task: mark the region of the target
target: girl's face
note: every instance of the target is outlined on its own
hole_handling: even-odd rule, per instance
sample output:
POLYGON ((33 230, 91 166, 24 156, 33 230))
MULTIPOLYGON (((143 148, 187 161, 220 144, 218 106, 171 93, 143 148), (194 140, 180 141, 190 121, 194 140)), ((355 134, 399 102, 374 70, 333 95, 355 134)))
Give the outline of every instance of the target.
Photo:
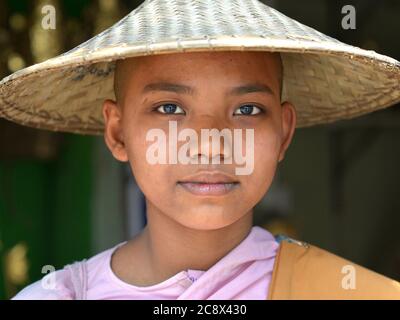
POLYGON ((280 103, 281 67, 279 55, 262 52, 219 51, 170 54, 133 58, 118 62, 115 79, 117 102, 106 100, 102 109, 106 125, 105 141, 116 159, 129 162, 137 182, 146 197, 148 214, 156 210, 184 226, 200 230, 218 229, 229 225, 252 212, 252 208, 259 202, 271 185, 278 162, 282 160, 294 133, 296 119, 295 108, 288 102, 280 103), (184 129, 193 129, 197 135, 198 147, 182 153, 194 161, 198 160, 199 164, 183 164, 178 160, 176 164, 169 163, 168 152, 177 153, 189 140, 177 142, 177 151, 171 147, 169 127, 170 121, 175 121, 178 134, 184 129), (222 139, 220 150, 212 154, 211 139, 201 139, 201 129, 214 129, 220 130, 228 129, 234 139, 225 147, 222 139), (146 136, 155 132, 165 132, 166 141, 159 148, 167 153, 167 164, 153 164, 149 159, 149 149, 163 139, 149 141, 146 136), (240 150, 250 169, 243 175, 238 175, 236 169, 246 165, 238 163, 233 150, 240 150), (242 129, 240 146, 233 133, 233 129, 242 129), (246 129, 254 129, 253 147, 250 134, 246 137, 246 129), (220 164, 215 163, 216 156, 220 159, 220 164), (201 164, 202 159, 210 164, 201 164))

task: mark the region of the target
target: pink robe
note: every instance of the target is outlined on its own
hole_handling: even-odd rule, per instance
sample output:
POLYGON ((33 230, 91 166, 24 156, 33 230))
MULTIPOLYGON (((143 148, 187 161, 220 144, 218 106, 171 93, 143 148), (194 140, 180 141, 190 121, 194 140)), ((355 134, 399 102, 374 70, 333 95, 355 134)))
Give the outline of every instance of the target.
MULTIPOLYGON (((125 300, 148 299, 160 299, 171 300, 190 299, 207 300, 218 299, 235 300, 246 299, 263 300, 267 297, 277 250, 279 246, 272 234, 258 226, 253 226, 251 231, 245 239, 207 271, 184 269, 166 280, 152 286, 140 287, 129 284, 121 280, 115 275, 110 266, 111 256, 115 249, 125 243, 125 241, 88 259, 86 263, 87 273, 87 299, 97 300, 102 299, 109 300, 118 299, 125 300)), ((73 285, 66 269, 61 269, 54 272, 56 286, 55 289, 43 286, 40 280, 26 287, 11 299, 74 299, 73 285)))

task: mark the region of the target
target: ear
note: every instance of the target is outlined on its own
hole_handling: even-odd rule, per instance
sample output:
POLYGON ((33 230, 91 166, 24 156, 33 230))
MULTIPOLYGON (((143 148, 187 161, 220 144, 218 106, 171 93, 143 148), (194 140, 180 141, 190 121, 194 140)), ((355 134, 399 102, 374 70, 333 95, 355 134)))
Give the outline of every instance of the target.
POLYGON ((117 160, 124 162, 128 161, 127 151, 125 147, 122 124, 122 112, 120 108, 115 101, 108 99, 103 102, 103 107, 102 111, 104 120, 105 127, 104 136, 105 142, 109 149, 113 155, 117 160))
POLYGON ((282 118, 282 133, 283 141, 280 152, 278 162, 280 162, 284 159, 285 153, 291 142, 293 137, 297 121, 297 117, 295 107, 289 102, 285 102, 281 104, 282 118))

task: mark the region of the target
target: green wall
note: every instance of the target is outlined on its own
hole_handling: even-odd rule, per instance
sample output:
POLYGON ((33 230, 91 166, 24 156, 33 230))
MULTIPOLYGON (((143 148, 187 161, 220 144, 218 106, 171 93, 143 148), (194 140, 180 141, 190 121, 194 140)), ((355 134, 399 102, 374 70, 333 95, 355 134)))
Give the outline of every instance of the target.
POLYGON ((29 277, 27 284, 37 280, 45 276, 41 272, 43 265, 52 265, 57 269, 62 268, 65 264, 88 257, 91 253, 91 232, 90 228, 92 187, 92 153, 93 137, 66 134, 58 158, 50 162, 34 160, 13 160, 0 162, 0 230, 1 252, 0 256, 3 271, 0 275, 0 298, 8 298, 13 295, 25 285, 15 287, 7 285, 4 274, 5 254, 18 243, 26 243, 28 249, 27 255, 29 266, 29 277))

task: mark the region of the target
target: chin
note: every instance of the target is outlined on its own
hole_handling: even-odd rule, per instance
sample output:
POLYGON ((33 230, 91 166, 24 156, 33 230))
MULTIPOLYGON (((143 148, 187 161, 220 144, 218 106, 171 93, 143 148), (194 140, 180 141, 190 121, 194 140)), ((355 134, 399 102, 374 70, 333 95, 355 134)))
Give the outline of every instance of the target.
POLYGON ((237 212, 234 208, 230 208, 213 205, 206 205, 202 206, 196 205, 192 205, 186 209, 182 206, 179 211, 185 214, 175 218, 180 224, 192 229, 201 230, 214 230, 218 229, 223 228, 232 224, 241 217, 236 215, 232 215, 237 212))

